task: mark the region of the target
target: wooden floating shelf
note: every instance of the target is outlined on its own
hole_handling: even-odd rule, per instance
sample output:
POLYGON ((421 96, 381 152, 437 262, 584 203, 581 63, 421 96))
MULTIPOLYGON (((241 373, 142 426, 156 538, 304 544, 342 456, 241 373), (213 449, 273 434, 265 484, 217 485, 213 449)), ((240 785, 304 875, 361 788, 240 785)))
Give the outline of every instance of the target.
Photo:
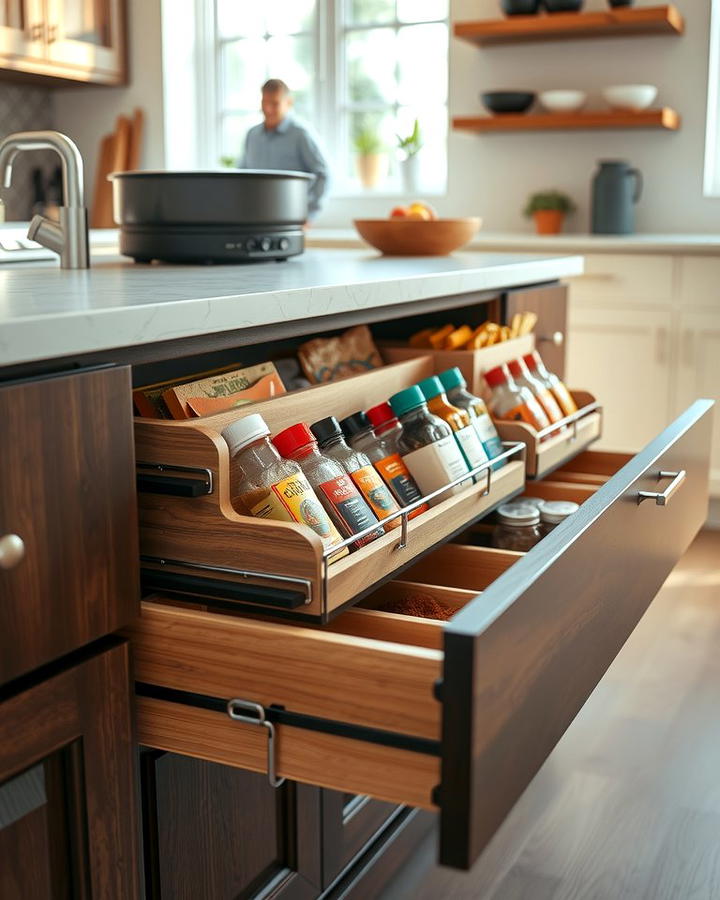
POLYGON ((491 116, 459 116, 453 118, 452 122, 454 130, 465 130, 488 133, 493 132, 559 130, 650 128, 677 130, 680 126, 680 116, 674 109, 666 108, 642 110, 637 112, 612 110, 571 113, 503 114, 491 116))
POLYGON ((597 12, 554 13, 524 16, 510 16, 502 19, 455 23, 454 28, 455 36, 480 46, 515 43, 623 36, 662 35, 681 35, 684 30, 684 20, 676 6, 671 4, 654 7, 620 8, 597 12))

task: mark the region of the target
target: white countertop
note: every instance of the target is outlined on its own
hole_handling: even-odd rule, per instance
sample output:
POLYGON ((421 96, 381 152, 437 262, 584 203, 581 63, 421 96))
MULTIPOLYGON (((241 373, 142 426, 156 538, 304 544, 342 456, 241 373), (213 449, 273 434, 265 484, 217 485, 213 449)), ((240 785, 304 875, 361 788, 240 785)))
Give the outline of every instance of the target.
MULTIPOLYGON (((511 232, 506 233, 481 231, 466 249, 481 251, 526 252, 547 254, 572 253, 666 254, 671 253, 678 255, 720 255, 720 231, 716 234, 638 234, 623 236, 584 234, 563 234, 556 236, 539 236, 533 233, 511 232)), ((328 229, 319 228, 308 231, 307 246, 328 247, 360 247, 365 246, 354 229, 328 229)))
POLYGON ((90 270, 61 270, 55 262, 10 264, 0 268, 0 366, 21 363, 308 318, 470 292, 501 289, 577 275, 584 269, 581 256, 536 257, 513 254, 463 252, 447 257, 385 258, 370 250, 314 249, 284 263, 206 266, 137 265, 119 256, 95 256, 90 270))

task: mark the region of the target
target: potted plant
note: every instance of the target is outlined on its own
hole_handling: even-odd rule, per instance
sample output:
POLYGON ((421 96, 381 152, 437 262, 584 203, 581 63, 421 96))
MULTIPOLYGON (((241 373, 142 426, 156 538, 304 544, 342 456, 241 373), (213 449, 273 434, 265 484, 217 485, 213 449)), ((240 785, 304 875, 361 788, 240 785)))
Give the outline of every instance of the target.
POLYGON ((411 134, 404 137, 397 135, 398 148, 401 154, 401 170, 404 193, 414 194, 418 191, 419 171, 419 160, 418 155, 423 145, 418 121, 416 117, 411 134))
POLYGON ((362 185, 366 188, 374 188, 385 174, 386 160, 383 143, 376 131, 368 127, 364 127, 357 131, 354 137, 353 142, 357 157, 357 167, 362 185))
POLYGON ((524 211, 525 216, 534 218, 537 233, 547 235, 560 233, 562 229, 565 215, 571 213, 575 210, 575 205, 569 196, 557 190, 549 190, 532 194, 529 198, 524 211))

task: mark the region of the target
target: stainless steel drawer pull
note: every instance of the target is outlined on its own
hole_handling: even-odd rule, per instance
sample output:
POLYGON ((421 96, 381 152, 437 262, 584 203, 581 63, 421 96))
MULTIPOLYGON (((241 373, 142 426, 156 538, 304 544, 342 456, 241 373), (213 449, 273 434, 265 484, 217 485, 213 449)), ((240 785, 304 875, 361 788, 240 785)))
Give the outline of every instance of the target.
POLYGON ((268 772, 268 779, 271 786, 276 788, 281 786, 286 781, 284 777, 277 777, 275 755, 275 740, 276 734, 274 725, 266 717, 265 708, 260 704, 240 699, 230 699, 227 704, 227 712, 231 719, 244 723, 262 726, 267 730, 268 736, 267 768, 268 772))
POLYGON ((0 569, 10 570, 20 563, 25 554, 25 546, 23 540, 17 534, 6 534, 0 538, 0 569))
POLYGON ((657 506, 666 506, 671 498, 683 484, 686 478, 686 470, 681 470, 677 472, 661 471, 658 474, 658 481, 667 478, 672 479, 665 490, 661 492, 638 491, 638 504, 647 499, 654 499, 657 506))

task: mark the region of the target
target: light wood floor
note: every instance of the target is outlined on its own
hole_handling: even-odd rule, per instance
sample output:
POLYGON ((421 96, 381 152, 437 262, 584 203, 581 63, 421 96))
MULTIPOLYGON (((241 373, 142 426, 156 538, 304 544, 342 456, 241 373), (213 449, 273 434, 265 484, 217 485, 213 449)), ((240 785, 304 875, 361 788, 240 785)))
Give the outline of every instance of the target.
POLYGON ((457 873, 434 865, 435 839, 428 840, 378 900, 471 900, 695 900, 720 900, 720 531, 701 533, 666 584, 588 702, 471 872, 457 873))

